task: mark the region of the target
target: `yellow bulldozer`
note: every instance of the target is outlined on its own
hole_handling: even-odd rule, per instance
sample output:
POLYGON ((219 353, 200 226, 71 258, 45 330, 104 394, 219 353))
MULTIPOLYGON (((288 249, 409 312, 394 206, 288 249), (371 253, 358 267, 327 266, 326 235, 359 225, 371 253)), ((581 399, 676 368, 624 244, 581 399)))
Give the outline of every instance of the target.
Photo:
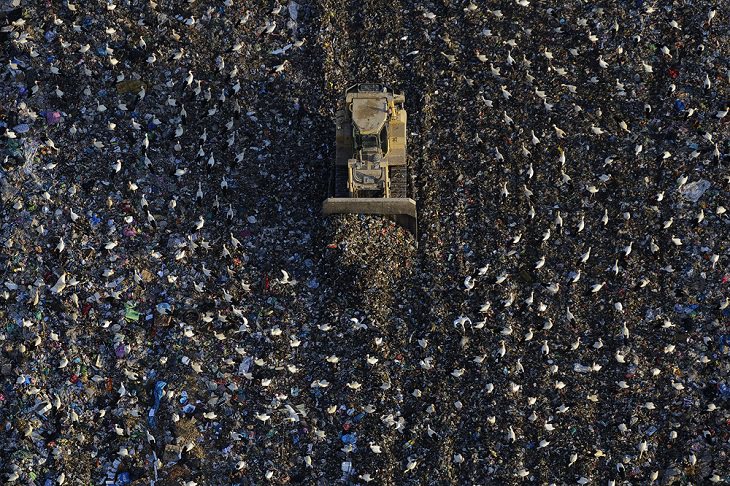
POLYGON ((391 219, 417 237, 417 217, 415 200, 409 197, 407 164, 406 135, 407 113, 404 106, 405 96, 389 87, 380 84, 360 83, 345 89, 344 104, 336 113, 336 156, 331 173, 328 197, 323 204, 323 213, 327 215, 347 213, 383 215, 391 219))

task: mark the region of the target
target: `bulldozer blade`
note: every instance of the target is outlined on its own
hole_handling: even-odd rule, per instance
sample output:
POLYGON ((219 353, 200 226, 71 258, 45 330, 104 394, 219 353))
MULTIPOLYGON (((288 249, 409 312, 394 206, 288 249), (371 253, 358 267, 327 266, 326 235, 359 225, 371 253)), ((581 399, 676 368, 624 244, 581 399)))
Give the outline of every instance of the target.
POLYGON ((322 211, 324 215, 335 214, 369 214, 382 215, 387 217, 411 233, 417 241, 417 220, 416 203, 413 199, 407 198, 333 198, 329 198, 324 201, 322 211))

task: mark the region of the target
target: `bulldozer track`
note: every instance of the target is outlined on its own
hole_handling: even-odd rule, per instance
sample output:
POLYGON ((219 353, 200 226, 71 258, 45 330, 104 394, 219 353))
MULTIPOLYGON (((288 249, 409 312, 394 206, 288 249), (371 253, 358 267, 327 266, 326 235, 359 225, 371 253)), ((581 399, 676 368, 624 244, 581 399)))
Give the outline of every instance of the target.
POLYGON ((334 167, 334 184, 333 193, 335 197, 348 197, 349 191, 348 193, 347 184, 348 180, 347 169, 346 167, 341 165, 335 164, 334 167))
POLYGON ((390 197, 395 198, 403 198, 407 197, 407 183, 406 174, 407 170, 405 166, 401 165, 402 166, 392 166, 389 168, 390 186, 390 197))

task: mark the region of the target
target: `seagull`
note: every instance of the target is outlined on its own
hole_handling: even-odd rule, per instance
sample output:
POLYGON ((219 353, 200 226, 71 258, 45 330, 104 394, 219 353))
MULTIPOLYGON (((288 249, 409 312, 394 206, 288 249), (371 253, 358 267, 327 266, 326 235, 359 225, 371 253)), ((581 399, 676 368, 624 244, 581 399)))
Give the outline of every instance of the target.
POLYGON ((505 356, 506 352, 505 342, 504 340, 500 340, 499 342, 499 346, 497 351, 497 355, 499 358, 503 358, 505 356))
POLYGON ((712 269, 714 270, 716 265, 719 260, 719 255, 717 254, 713 254, 710 258, 710 260, 709 260, 712 265, 712 269))
POLYGON ((534 145, 536 145, 540 143, 540 141, 535 135, 533 130, 531 130, 531 143, 534 145))
POLYGON ((546 259, 545 256, 542 256, 536 263, 534 268, 537 269, 539 269, 543 267, 545 263, 546 259))
POLYGON ((467 323, 472 326, 472 322, 470 318, 464 316, 460 316, 454 320, 453 323, 454 326, 461 326, 463 332, 465 332, 465 324, 467 323))
MULTIPOLYGON (((284 269, 280 270, 282 274, 282 278, 280 279, 280 283, 283 284, 289 284, 293 285, 297 283, 296 280, 292 280, 289 275, 284 269)), ((239 244, 240 246, 240 241, 239 244)))
POLYGON ((614 265, 609 269, 614 272, 614 275, 618 275, 619 272, 618 259, 616 259, 614 265))
POLYGON ((543 356, 549 354, 550 349, 548 345, 547 341, 544 341, 542 346, 541 349, 541 353, 543 356))
POLYGON ((357 318, 352 317, 354 318, 350 318, 350 322, 352 322, 353 323, 352 328, 354 330, 364 330, 368 328, 368 327, 364 322, 357 318))
POLYGON ((53 294, 60 294, 65 288, 67 284, 67 273, 63 272, 60 276, 54 285, 50 289, 53 294))
POLYGON ((631 242, 623 249, 625 256, 626 257, 627 257, 631 254, 633 242, 631 242))
POLYGON ((587 262, 590 257, 592 247, 589 247, 587 251, 580 257, 581 262, 583 263, 587 262))
POLYGON ((289 61, 287 60, 284 61, 284 62, 278 65, 274 66, 273 71, 275 73, 279 73, 283 72, 285 68, 289 61))
POLYGON ((205 223, 205 221, 202 215, 201 215, 195 225, 195 230, 198 231, 202 229, 205 223))

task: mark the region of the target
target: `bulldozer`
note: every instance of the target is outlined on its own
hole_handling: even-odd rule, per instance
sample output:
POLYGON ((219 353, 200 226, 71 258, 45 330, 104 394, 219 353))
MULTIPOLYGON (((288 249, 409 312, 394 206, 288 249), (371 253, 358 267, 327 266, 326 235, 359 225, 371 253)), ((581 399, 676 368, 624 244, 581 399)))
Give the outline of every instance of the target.
POLYGON ((409 197, 406 149, 406 129, 407 117, 404 94, 382 84, 360 83, 345 89, 344 104, 336 113, 336 155, 330 177, 329 196, 324 202, 322 210, 325 215, 346 213, 383 215, 404 228, 417 238, 417 222, 416 201, 409 197))

